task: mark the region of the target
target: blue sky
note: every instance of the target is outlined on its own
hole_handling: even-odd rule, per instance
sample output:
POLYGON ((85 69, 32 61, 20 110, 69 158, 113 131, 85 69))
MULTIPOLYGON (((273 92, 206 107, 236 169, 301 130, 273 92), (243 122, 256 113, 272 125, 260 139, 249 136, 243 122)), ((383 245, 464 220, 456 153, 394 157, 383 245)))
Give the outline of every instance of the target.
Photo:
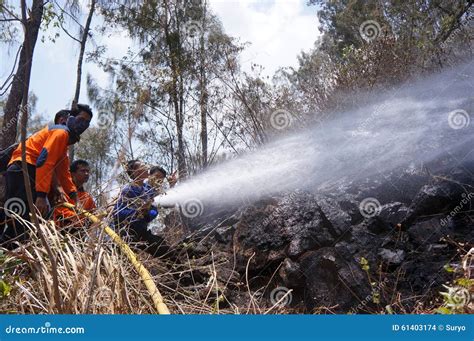
MULTIPOLYGON (((306 0, 240 1, 209 0, 211 8, 220 19, 227 33, 251 44, 242 54, 241 61, 243 69, 248 71, 252 62, 265 66, 266 74, 271 76, 279 67, 297 66, 297 55, 303 50, 309 50, 319 36, 318 25, 315 7, 307 7, 306 0)), ((60 109, 68 107, 74 93, 76 67, 79 44, 62 33, 55 43, 49 41, 48 37, 53 36, 57 29, 49 29, 40 35, 45 37, 45 43, 38 39, 35 51, 30 88, 38 98, 36 113, 46 116, 51 116, 60 109)), ((105 37, 94 34, 94 39, 98 44, 107 46, 107 57, 120 58, 130 49, 136 51, 139 45, 132 41, 125 32, 118 31, 105 37)), ((0 83, 9 75, 18 45, 8 46, 1 43, 0 56, 0 83)), ((79 102, 87 103, 85 80, 88 73, 92 75, 103 88, 108 85, 108 76, 92 63, 85 63, 83 70, 83 84, 79 102)), ((98 26, 101 22, 100 17, 94 17, 92 27, 98 26)), ((82 9, 86 14, 88 1, 83 2, 82 9)), ((86 51, 93 51, 94 45, 89 42, 86 51)), ((71 26, 70 30, 77 33, 77 27, 71 26)), ((86 21, 84 16, 80 22, 86 21)))

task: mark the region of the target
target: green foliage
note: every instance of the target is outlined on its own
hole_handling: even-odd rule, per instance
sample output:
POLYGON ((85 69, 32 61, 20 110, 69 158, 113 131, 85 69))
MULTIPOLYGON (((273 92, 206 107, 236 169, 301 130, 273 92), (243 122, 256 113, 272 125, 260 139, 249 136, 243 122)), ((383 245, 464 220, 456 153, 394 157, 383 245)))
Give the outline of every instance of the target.
MULTIPOLYGON (((21 37, 20 36, 22 32, 21 27, 21 23, 18 21, 2 21, 3 18, 9 20, 14 18, 9 12, 16 13, 16 8, 12 5, 8 4, 5 0, 0 0, 0 43, 12 44, 17 42, 17 37, 21 37)), ((14 14, 19 18, 21 14, 14 14)))
POLYGON ((366 272, 368 272, 370 268, 369 263, 367 259, 363 257, 361 257, 359 263, 362 267, 362 269, 366 272))
POLYGON ((450 309, 446 307, 440 307, 436 309, 436 312, 439 314, 449 315, 450 314, 456 314, 456 312, 451 309, 450 309))
POLYGON ((15 281, 16 276, 12 276, 15 269, 23 262, 16 258, 11 257, 7 255, 0 249, 0 300, 9 296, 12 290, 12 285, 9 283, 15 281))
POLYGON ((373 303, 378 304, 380 304, 380 293, 378 289, 374 290, 373 289, 372 295, 372 299, 373 303))
POLYGON ((283 73, 289 83, 288 88, 292 98, 286 103, 301 109, 304 117, 323 119, 327 118, 331 112, 341 112, 354 105, 344 94, 378 90, 383 90, 406 81, 412 77, 448 66, 470 57, 472 40, 472 32, 467 19, 472 3, 466 0, 454 2, 449 0, 381 1, 371 0, 367 1, 357 0, 352 1, 340 0, 329 1, 317 0, 310 0, 308 4, 316 6, 319 18, 321 37, 312 51, 302 53, 299 59, 299 67, 283 73), (373 21, 377 24, 372 26, 377 32, 373 40, 365 41, 361 35, 363 23, 373 21))
POLYGON ((12 289, 11 285, 7 284, 4 280, 0 280, 0 299, 4 298, 10 295, 10 293, 12 289))
POLYGON ((392 309, 391 305, 388 305, 385 307, 387 314, 393 315, 394 313, 393 309, 392 309))
POLYGON ((242 49, 232 38, 226 35, 217 17, 212 14, 206 4, 200 1, 166 2, 147 0, 140 4, 123 2, 116 6, 102 6, 102 12, 108 25, 126 29, 132 38, 141 43, 140 55, 128 54, 121 60, 108 61, 100 64, 106 72, 113 76, 114 82, 107 91, 98 91, 91 80, 89 84, 89 97, 95 101, 113 103, 117 101, 123 103, 120 112, 116 112, 116 126, 125 128, 134 126, 133 142, 125 144, 134 145, 137 140, 148 147, 127 151, 127 156, 139 157, 153 164, 161 164, 170 171, 176 167, 183 154, 188 168, 188 174, 197 171, 202 165, 201 152, 202 154, 201 136, 206 135, 209 140, 208 159, 218 159, 216 155, 220 148, 229 148, 235 140, 234 129, 240 124, 228 114, 233 110, 231 91, 224 83, 222 79, 234 83, 231 73, 238 73, 237 55, 242 49), (201 131, 202 117, 210 121, 206 131, 201 131))
POLYGON ((459 278, 454 281, 455 286, 456 285, 465 288, 469 289, 474 286, 474 279, 464 278, 459 278))
POLYGON ((455 271, 455 269, 449 264, 445 264, 443 268, 445 268, 443 269, 449 273, 454 273, 455 271))
POLYGON ((323 48, 327 52, 342 57, 345 48, 351 45, 358 48, 364 45, 359 33, 360 25, 367 20, 377 21, 381 28, 381 36, 394 36, 402 43, 407 43, 407 46, 414 45, 425 48, 429 48, 433 42, 445 37, 457 24, 458 16, 469 8, 469 1, 431 0, 397 1, 357 0, 353 1, 339 0, 330 1, 318 0, 309 0, 310 4, 315 5, 320 9, 318 15, 321 26, 320 31, 324 33, 323 48))
POLYGON ((471 292, 473 291, 474 283, 474 279, 466 278, 467 277, 462 277, 454 280, 452 285, 442 285, 447 290, 439 293, 443 297, 443 302, 442 306, 437 309, 436 308, 436 312, 442 314, 456 314, 465 312, 466 306, 470 303, 471 297, 471 292))
MULTIPOLYGON (((60 36, 61 29, 65 22, 64 13, 57 8, 55 6, 53 3, 48 3, 44 8, 42 26, 41 26, 43 33, 52 31, 52 34, 47 37, 49 41, 55 43, 60 36)), ((46 39, 46 36, 43 34, 41 38, 42 43, 45 43, 46 39)))

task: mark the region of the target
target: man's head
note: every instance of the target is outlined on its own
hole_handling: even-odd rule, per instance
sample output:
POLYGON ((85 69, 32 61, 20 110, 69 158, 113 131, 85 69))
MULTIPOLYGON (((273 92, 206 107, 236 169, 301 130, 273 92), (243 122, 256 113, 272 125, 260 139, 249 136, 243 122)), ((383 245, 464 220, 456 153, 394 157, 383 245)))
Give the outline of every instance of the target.
POLYGON ((134 181, 143 181, 148 178, 148 169, 146 165, 139 160, 130 160, 132 161, 128 161, 126 167, 126 171, 130 178, 134 181))
POLYGON ((90 169, 89 163, 87 161, 83 160, 74 160, 70 166, 70 170, 74 184, 79 188, 83 186, 89 179, 90 169))
POLYGON ((149 172, 149 184, 157 189, 161 189, 161 187, 163 184, 163 182, 167 175, 167 173, 165 169, 159 166, 152 166, 149 172))
POLYGON ((151 166, 149 173, 150 177, 152 177, 163 180, 167 175, 167 173, 165 169, 159 166, 153 166, 152 168, 151 166))
POLYGON ((82 104, 77 104, 75 108, 71 111, 72 115, 76 117, 77 119, 81 119, 89 122, 92 120, 93 114, 92 110, 88 105, 82 104))
POLYGON ((55 116, 54 121, 55 124, 61 124, 66 125, 67 121, 70 116, 75 117, 76 117, 76 119, 82 120, 90 122, 93 116, 93 113, 91 108, 87 105, 81 104, 77 104, 75 108, 72 110, 68 110, 66 109, 58 111, 55 116))
POLYGON ((69 110, 61 110, 57 112, 54 119, 54 123, 57 124, 65 125, 69 116, 71 115, 71 111, 69 110))
POLYGON ((89 106, 81 104, 77 104, 75 108, 70 111, 70 115, 67 119, 66 124, 70 131, 76 138, 80 136, 89 126, 91 120, 93 116, 92 110, 89 106))
POLYGON ((162 167, 158 166, 154 166, 150 168, 149 175, 149 180, 150 184, 154 187, 159 187, 163 184, 163 180, 166 178, 167 172, 162 167))

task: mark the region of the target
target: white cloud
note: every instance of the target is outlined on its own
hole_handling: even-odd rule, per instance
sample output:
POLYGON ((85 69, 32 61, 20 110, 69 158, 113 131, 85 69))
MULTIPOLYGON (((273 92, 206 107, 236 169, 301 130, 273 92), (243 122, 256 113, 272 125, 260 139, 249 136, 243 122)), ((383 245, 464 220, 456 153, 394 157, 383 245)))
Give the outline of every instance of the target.
POLYGON ((305 1, 297 0, 287 0, 258 2, 241 0, 235 1, 210 0, 211 7, 218 16, 223 24, 225 30, 229 35, 240 38, 242 42, 251 42, 250 46, 243 52, 241 60, 244 70, 249 70, 252 63, 256 63, 264 66, 268 75, 272 75, 279 67, 292 66, 297 66, 297 56, 301 51, 310 49, 319 36, 317 16, 306 8, 305 1))

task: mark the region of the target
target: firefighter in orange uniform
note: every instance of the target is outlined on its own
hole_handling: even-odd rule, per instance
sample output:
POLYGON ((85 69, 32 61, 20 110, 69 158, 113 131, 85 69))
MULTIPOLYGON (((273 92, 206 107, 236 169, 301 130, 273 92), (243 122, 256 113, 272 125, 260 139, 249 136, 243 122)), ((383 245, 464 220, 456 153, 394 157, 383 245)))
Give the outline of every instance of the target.
MULTIPOLYGON (((53 177, 55 173, 59 183, 73 201, 77 201, 77 189, 72 180, 69 168, 68 146, 78 142, 82 133, 88 128, 93 115, 91 108, 86 105, 78 104, 75 110, 62 110, 55 115, 55 123, 45 127, 26 140, 26 159, 29 179, 35 205, 39 212, 44 216, 48 211, 49 207, 47 199, 47 195, 51 187, 53 177)), ((8 242, 7 248, 14 241, 23 241, 28 239, 25 227, 21 221, 16 219, 9 209, 15 205, 16 211, 25 220, 29 220, 29 208, 27 202, 26 190, 21 163, 21 143, 12 154, 6 174, 6 191, 5 212, 6 218, 3 231, 0 231, 0 244, 8 242)))
MULTIPOLYGON (((96 209, 96 205, 92 197, 84 188, 85 183, 89 180, 90 168, 89 163, 84 160, 75 160, 71 165, 70 170, 72 177, 72 179, 77 189, 77 204, 78 208, 91 212, 96 209)), ((59 226, 68 226, 72 228, 78 228, 84 225, 86 221, 82 219, 72 210, 68 208, 58 206, 54 211, 54 219, 59 226)), ((74 201, 66 194, 62 192, 62 201, 66 201, 70 203, 74 201)))

